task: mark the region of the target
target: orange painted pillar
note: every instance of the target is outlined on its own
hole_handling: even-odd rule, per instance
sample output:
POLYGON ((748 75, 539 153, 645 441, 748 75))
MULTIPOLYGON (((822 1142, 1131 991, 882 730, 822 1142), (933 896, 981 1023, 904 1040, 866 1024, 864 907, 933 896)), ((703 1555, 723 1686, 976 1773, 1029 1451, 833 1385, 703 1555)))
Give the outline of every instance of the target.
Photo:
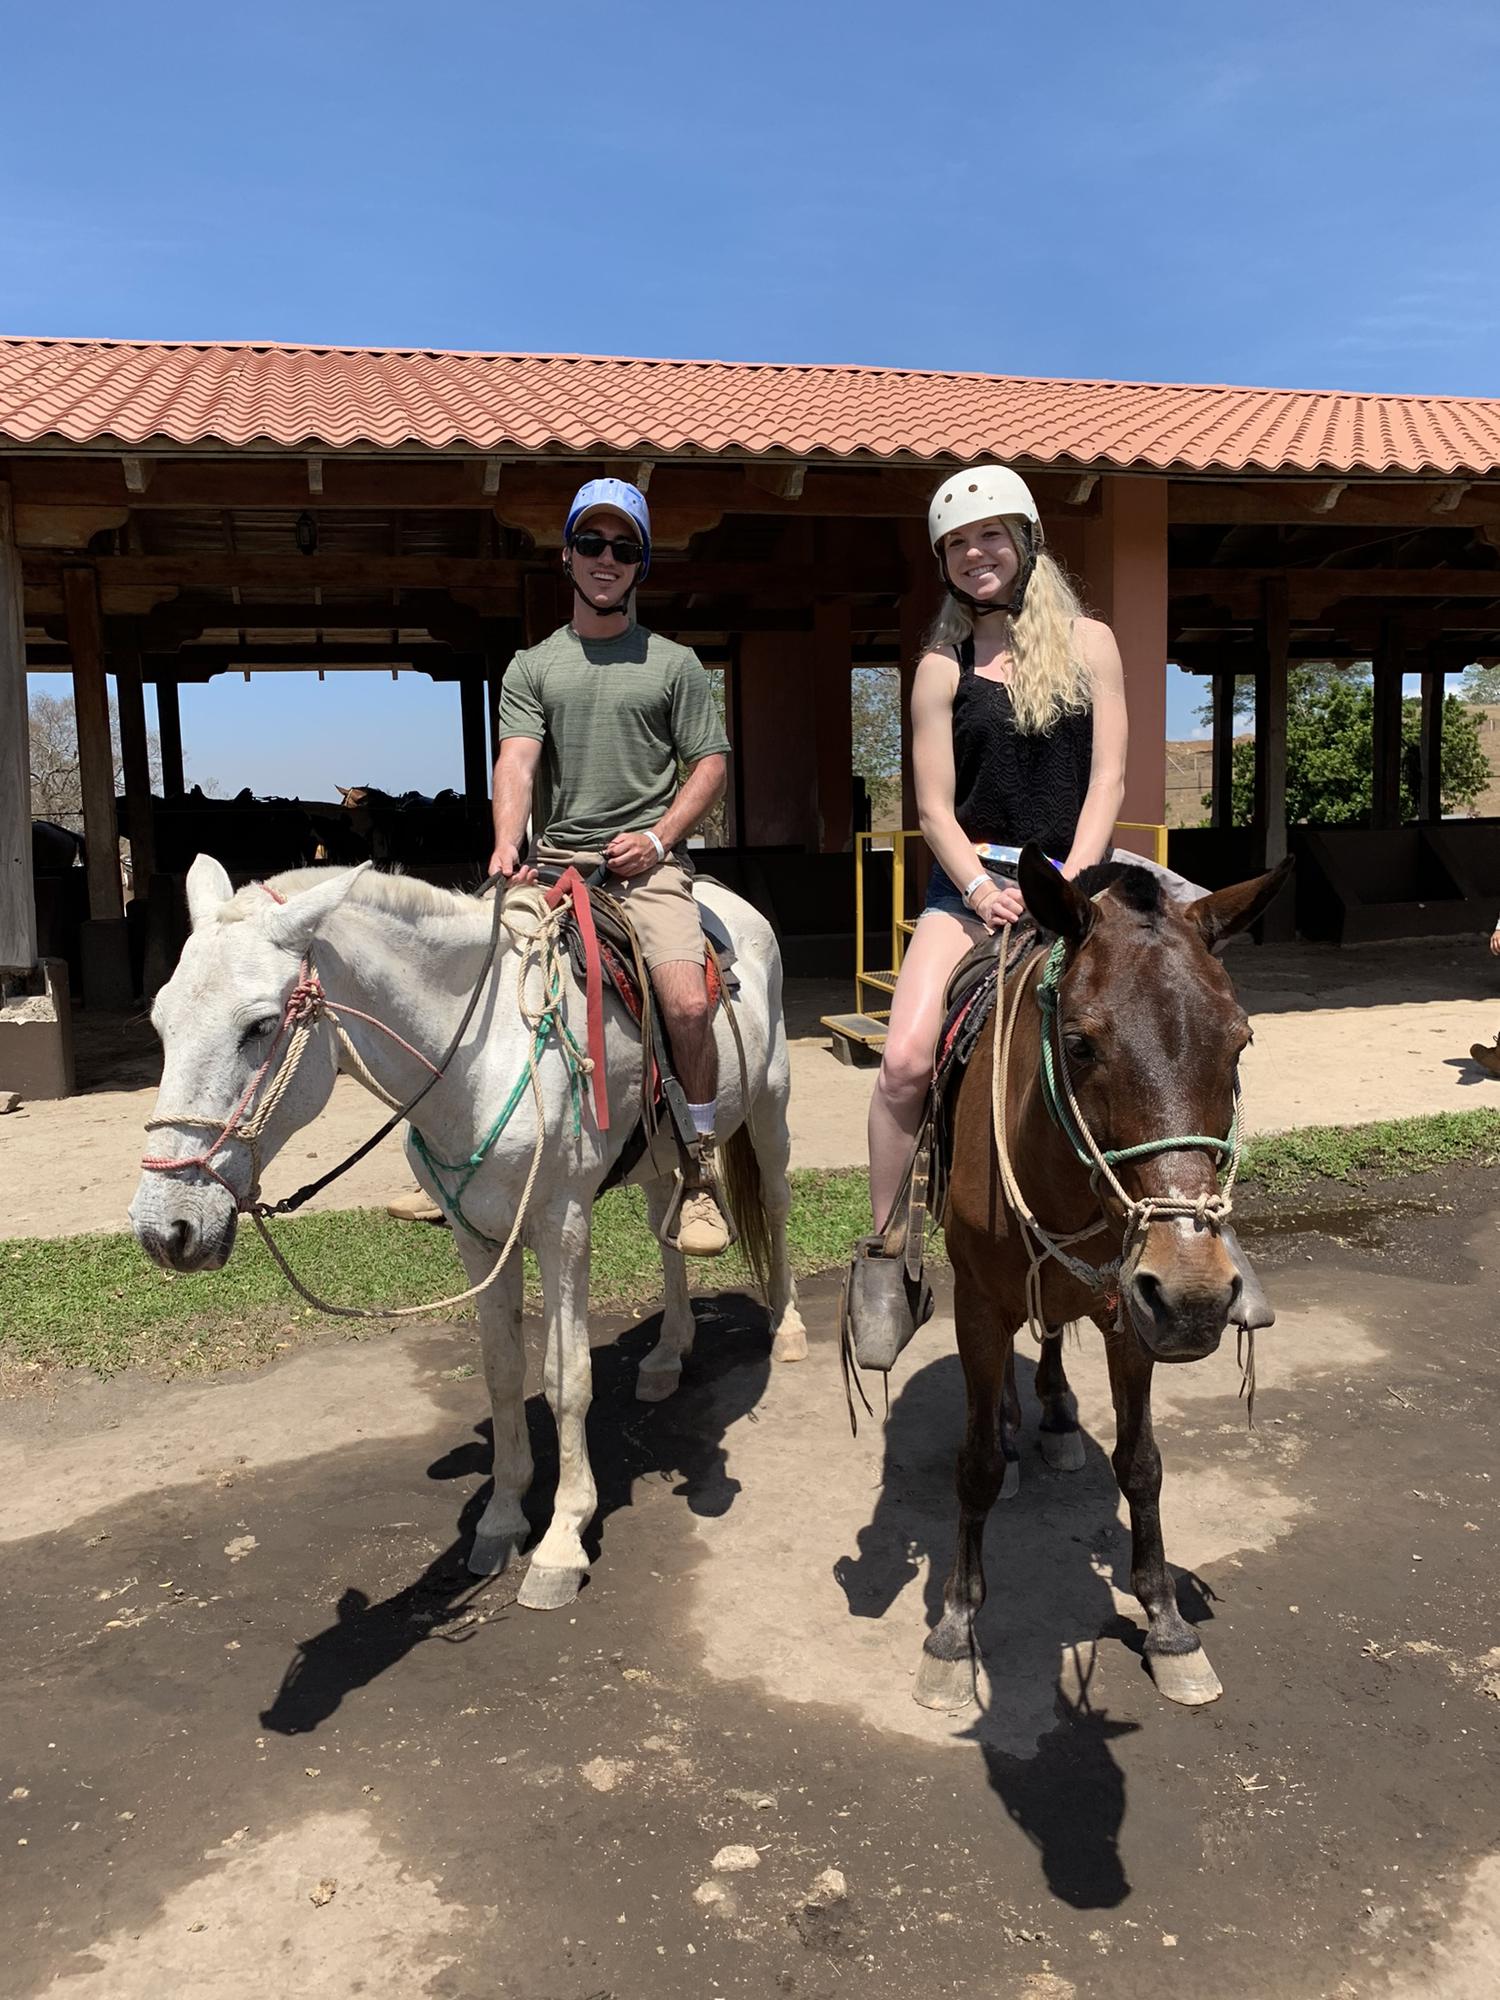
POLYGON ((809 714, 809 680, 813 668, 811 643, 807 634, 754 632, 740 636, 738 662, 738 728, 734 751, 740 769, 745 822, 737 830, 741 846, 801 848, 815 853, 819 846, 817 733, 815 716, 809 714))
POLYGON ((1103 481, 1100 514, 1083 522, 1082 578, 1088 610, 1111 626, 1122 655, 1129 717, 1129 749, 1121 820, 1159 824, 1165 820, 1166 773, 1167 573, 1167 482, 1165 478, 1107 476, 1103 481))
POLYGON ((902 826, 911 831, 917 827, 917 808, 911 753, 911 694, 925 636, 936 614, 941 588, 937 578, 935 561, 923 520, 903 520, 897 525, 904 572, 904 585, 898 609, 898 663, 900 675, 902 770, 902 826))
POLYGON ((848 600, 822 601, 815 607, 812 639, 817 773, 818 848, 823 853, 842 853, 852 847, 852 789, 853 769, 850 606, 848 600))

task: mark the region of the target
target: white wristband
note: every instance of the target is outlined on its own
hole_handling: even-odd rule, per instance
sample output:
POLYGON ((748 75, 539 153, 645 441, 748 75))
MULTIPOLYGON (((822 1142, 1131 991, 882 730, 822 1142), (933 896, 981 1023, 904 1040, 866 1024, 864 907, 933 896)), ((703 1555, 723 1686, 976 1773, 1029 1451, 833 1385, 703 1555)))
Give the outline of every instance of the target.
POLYGON ((658 836, 653 830, 647 829, 644 836, 651 842, 659 862, 665 862, 665 850, 663 844, 658 836))
POLYGON ((966 905, 972 908, 972 898, 977 889, 989 882, 991 879, 987 872, 982 872, 973 878, 962 892, 962 899, 966 905))

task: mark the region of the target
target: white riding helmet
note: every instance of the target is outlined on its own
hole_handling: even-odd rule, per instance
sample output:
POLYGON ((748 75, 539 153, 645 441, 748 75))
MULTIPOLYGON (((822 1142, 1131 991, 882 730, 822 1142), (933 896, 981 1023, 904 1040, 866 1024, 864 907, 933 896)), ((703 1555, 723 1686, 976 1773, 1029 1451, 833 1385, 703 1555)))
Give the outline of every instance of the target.
POLYGON ((1018 615, 1044 536, 1035 499, 1026 483, 1014 470, 1000 464, 988 463, 960 470, 944 480, 935 493, 928 509, 929 538, 947 591, 976 614, 1003 610, 1018 615), (981 603, 959 589, 951 582, 942 550, 943 537, 956 530, 993 517, 1025 523, 1019 542, 1020 568, 1009 604, 981 603))

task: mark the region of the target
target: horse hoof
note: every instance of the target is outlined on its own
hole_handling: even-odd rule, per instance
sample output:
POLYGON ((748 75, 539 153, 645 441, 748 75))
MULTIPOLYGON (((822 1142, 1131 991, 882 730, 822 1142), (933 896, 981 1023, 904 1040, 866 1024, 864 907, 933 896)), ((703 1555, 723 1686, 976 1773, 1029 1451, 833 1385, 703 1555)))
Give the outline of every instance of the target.
POLYGON ((1210 1705, 1222 1695, 1222 1685, 1201 1647, 1188 1653, 1170 1654, 1147 1654, 1147 1662, 1158 1692, 1175 1703, 1186 1706, 1210 1705))
POLYGON ((576 1600, 586 1572, 580 1569, 543 1566, 533 1562, 520 1587, 517 1601, 526 1608, 548 1610, 563 1608, 576 1600))
POLYGON ((913 1699, 927 1709, 956 1714, 971 1706, 977 1698, 974 1662, 966 1655, 956 1660, 941 1660, 924 1650, 913 1684, 913 1699))
POLYGON ((635 1394, 637 1400, 649 1403, 661 1402, 670 1397, 679 1387, 681 1378, 681 1368, 679 1364, 673 1368, 649 1370, 643 1366, 638 1372, 635 1394))
POLYGON ((1016 1497, 1020 1488, 1020 1463, 1018 1458, 1006 1459, 1004 1474, 999 1495, 1000 1500, 1010 1500, 1016 1497))
POLYGON ((1085 1450, 1082 1431, 1076 1429, 1064 1431, 1040 1431, 1039 1438, 1042 1456, 1047 1465, 1055 1470, 1072 1472, 1083 1470, 1085 1463, 1085 1450))
POLYGON ((487 1577, 503 1573, 520 1556, 521 1540, 514 1536, 502 1535, 497 1537, 476 1536, 467 1558, 467 1567, 472 1575, 487 1577))
POLYGON ((794 1322, 784 1323, 775 1334, 772 1349, 772 1361, 779 1363, 795 1363, 806 1359, 808 1354, 808 1342, 806 1329, 799 1320, 794 1322))

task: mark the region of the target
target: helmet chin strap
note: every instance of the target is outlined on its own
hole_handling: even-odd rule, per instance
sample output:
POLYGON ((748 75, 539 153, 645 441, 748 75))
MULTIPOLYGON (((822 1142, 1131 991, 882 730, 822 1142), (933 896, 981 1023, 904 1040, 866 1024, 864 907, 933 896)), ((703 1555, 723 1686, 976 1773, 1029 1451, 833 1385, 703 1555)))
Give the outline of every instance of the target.
POLYGON ((571 559, 564 563, 577 600, 586 606, 596 617, 605 618, 615 616, 629 617, 629 603, 635 587, 634 580, 626 589, 623 595, 614 605, 600 606, 593 603, 574 576, 571 559))
POLYGON ((1022 537, 1026 547, 1020 552, 1018 571, 1008 600, 978 600, 954 584, 948 573, 946 561, 942 561, 943 580, 948 594, 965 607, 976 618, 1003 612, 1014 618, 1020 615, 1031 578, 1036 566, 1037 554, 1035 545, 1029 535, 1022 537))

